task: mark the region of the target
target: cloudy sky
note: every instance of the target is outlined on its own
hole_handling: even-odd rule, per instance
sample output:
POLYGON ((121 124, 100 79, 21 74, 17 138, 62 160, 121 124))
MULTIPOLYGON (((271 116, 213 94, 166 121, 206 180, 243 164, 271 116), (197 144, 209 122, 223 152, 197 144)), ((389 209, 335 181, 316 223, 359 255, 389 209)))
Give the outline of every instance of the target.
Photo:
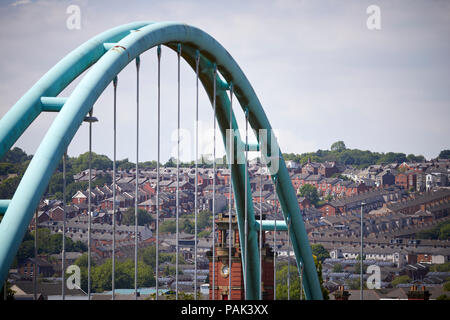
MULTIPOLYGON (((436 157, 441 149, 450 149, 450 1, 324 1, 275 0, 271 1, 166 1, 132 0, 123 1, 83 0, 76 1, 28 0, 6 1, 0 2, 0 40, 3 44, 0 65, 0 116, 4 115, 25 92, 56 63, 72 50, 95 35, 113 27, 133 21, 180 21, 200 28, 210 34, 225 47, 239 64, 254 88, 277 135, 282 151, 299 153, 327 149, 337 140, 344 140, 347 147, 382 152, 390 151, 421 154, 427 158, 436 157), (67 7, 76 4, 81 10, 81 27, 78 31, 67 28, 67 7), (369 30, 366 23, 370 15, 365 10, 371 5, 378 5, 381 15, 381 30, 369 30)), ((154 49, 142 55, 141 94, 141 145, 140 160, 156 159, 156 55, 154 49)), ((118 158, 135 159, 135 65, 130 65, 119 76, 118 109, 118 158)), ((172 135, 176 126, 176 55, 167 49, 163 51, 162 74, 163 138, 162 161, 170 156, 176 146, 172 135)), ((95 106, 94 113, 100 120, 94 127, 93 151, 112 157, 112 88, 108 87, 95 106)), ((186 63, 182 63, 182 127, 189 133, 194 129, 195 76, 186 63)), ((56 115, 44 114, 38 118, 15 145, 33 154, 56 115)), ((202 91, 200 101, 202 137, 200 150, 204 153, 211 149, 213 121, 212 110, 202 91)), ((88 147, 87 126, 83 125, 71 143, 69 155, 74 156, 86 151, 88 147)), ((187 134, 182 142, 183 160, 193 159, 193 136, 187 134)), ((78 79, 60 95, 69 96, 78 79)), ((240 126, 243 127, 243 114, 239 112, 240 126)))

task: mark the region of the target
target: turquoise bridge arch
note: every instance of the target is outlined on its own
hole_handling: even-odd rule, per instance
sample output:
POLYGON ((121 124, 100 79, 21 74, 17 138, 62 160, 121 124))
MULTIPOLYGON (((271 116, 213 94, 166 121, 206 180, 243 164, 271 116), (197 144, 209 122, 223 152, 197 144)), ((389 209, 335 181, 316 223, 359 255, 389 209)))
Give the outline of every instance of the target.
MULTIPOLYGON (((200 52, 199 78, 211 101, 213 100, 213 85, 216 80, 216 118, 225 144, 226 130, 229 126, 230 102, 227 92, 231 82, 236 97, 248 113, 248 121, 260 144, 265 143, 268 150, 278 150, 279 155, 271 155, 279 158, 278 170, 270 172, 272 179, 277 181, 277 192, 286 224, 278 227, 286 230, 287 220, 291 225, 290 235, 298 267, 303 264, 304 278, 303 285, 307 299, 319 300, 323 298, 315 265, 296 196, 284 161, 276 140, 272 138, 272 128, 251 85, 238 65, 227 51, 212 37, 198 28, 175 22, 136 22, 111 29, 91 39, 69 54, 43 76, 9 111, 0 121, 0 158, 5 154, 41 112, 52 111, 58 113, 36 152, 11 200, 0 200, 0 210, 5 213, 0 226, 0 280, 2 284, 6 278, 11 264, 34 213, 55 169, 78 129, 100 95, 122 69, 144 52, 159 45, 163 45, 176 51, 178 44, 182 45, 182 57, 195 71, 196 55, 200 52), (90 69, 76 87, 68 98, 57 97, 70 83, 90 67, 90 69), (213 77, 214 64, 222 76, 213 77), (267 138, 259 134, 260 129, 267 129, 267 138)), ((260 293, 259 255, 257 230, 259 226, 255 218, 251 193, 244 194, 246 186, 251 191, 249 179, 245 179, 245 164, 232 163, 232 183, 238 221, 239 233, 243 235, 245 214, 245 196, 248 204, 248 271, 246 277, 247 289, 246 298, 257 300, 260 293)), ((244 143, 237 134, 234 142, 241 147, 244 143)), ((242 148, 236 147, 234 157, 241 156, 242 148)), ((269 223, 263 223, 264 230, 272 230, 273 226, 269 223)), ((232 113, 233 129, 237 129, 237 121, 232 113)), ((242 249, 242 259, 245 253, 242 249)))

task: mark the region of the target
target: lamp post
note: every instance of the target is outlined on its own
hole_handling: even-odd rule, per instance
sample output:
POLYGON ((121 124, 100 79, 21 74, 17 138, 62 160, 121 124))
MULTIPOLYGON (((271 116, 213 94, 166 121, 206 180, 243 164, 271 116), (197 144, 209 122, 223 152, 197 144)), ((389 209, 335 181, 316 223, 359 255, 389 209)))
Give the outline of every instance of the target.
POLYGON ((361 204, 361 217, 360 221, 361 227, 361 233, 360 238, 361 238, 360 257, 360 299, 363 300, 363 207, 365 204, 363 201, 361 204))

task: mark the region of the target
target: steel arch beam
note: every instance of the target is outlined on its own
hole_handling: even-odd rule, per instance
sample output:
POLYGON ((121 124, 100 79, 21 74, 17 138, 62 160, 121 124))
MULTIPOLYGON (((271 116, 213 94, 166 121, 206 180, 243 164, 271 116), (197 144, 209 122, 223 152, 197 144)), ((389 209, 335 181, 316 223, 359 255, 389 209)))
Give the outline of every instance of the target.
MULTIPOLYGON (((121 40, 98 59, 67 100, 44 138, 21 181, 0 225, 0 281, 4 280, 30 220, 60 159, 85 117, 100 95, 122 69, 142 53, 160 44, 172 47, 179 43, 183 43, 183 57, 192 67, 196 49, 202 53, 202 69, 211 68, 211 62, 215 62, 226 80, 233 83, 234 91, 241 105, 248 108, 250 124, 254 130, 263 129, 272 130, 267 118, 255 93, 241 69, 225 49, 213 38, 197 28, 174 22, 149 24, 130 34, 121 40)), ((279 172, 271 172, 272 177, 278 180, 277 190, 284 216, 291 221, 291 238, 298 263, 303 262, 305 275, 304 287, 307 299, 323 299, 314 262, 298 204, 283 158, 279 151, 279 172)), ((247 299, 258 299, 260 290, 259 279, 259 265, 256 228, 257 224, 254 218, 251 195, 247 194, 249 221, 249 273, 246 279, 248 288, 247 299)), ((244 181, 245 166, 235 164, 232 177, 240 234, 243 229, 245 195, 243 191, 246 183, 250 187, 249 180, 244 181)), ((226 91, 218 91, 216 116, 225 141, 225 131, 228 126, 229 102, 226 91)), ((6 129, 0 128, 8 134, 0 136, 2 145, 0 151, 11 146, 10 141, 18 138, 21 133, 9 133, 13 128, 6 129)), ((212 76, 202 72, 200 78, 211 100, 212 76)), ((268 138, 266 142, 270 151, 272 145, 278 146, 276 140, 268 138)), ((62 64, 67 70, 80 67, 78 62, 68 68, 69 61, 62 64)), ((263 144, 265 139, 256 132, 259 142, 263 144)), ((99 50, 99 43, 92 50, 99 50)), ((233 126, 238 127, 234 118, 233 126)), ((83 53, 89 56, 91 51, 83 53)), ((237 143, 242 143, 239 137, 237 143)))
POLYGON ((130 31, 149 24, 149 22, 135 22, 111 29, 100 34, 75 49, 52 68, 29 90, 21 98, 4 116, 0 121, 0 159, 10 149, 28 127, 39 115, 43 111, 43 105, 41 101, 41 97, 55 97, 75 79, 87 69, 101 58, 105 51, 103 44, 107 42, 117 42, 130 33, 130 31))

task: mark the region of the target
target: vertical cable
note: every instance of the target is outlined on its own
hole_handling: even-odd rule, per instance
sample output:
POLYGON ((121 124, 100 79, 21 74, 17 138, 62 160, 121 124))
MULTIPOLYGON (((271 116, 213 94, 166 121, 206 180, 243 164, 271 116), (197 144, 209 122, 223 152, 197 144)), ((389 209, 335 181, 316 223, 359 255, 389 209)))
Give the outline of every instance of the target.
POLYGON ((34 259, 35 259, 33 267, 33 284, 34 300, 37 300, 37 283, 36 279, 37 267, 37 249, 38 229, 37 225, 38 215, 38 211, 39 205, 38 203, 38 208, 36 208, 35 215, 35 227, 34 248, 34 259))
POLYGON ((198 50, 196 52, 196 109, 195 132, 195 188, 194 211, 195 236, 194 253, 194 299, 197 300, 197 243, 198 235, 197 237, 198 229, 197 223, 198 213, 198 143, 199 145, 198 136, 198 129, 199 111, 198 107, 199 103, 199 70, 200 54, 198 50))
POLYGON ((245 262, 244 269, 245 269, 244 276, 244 284, 245 300, 247 300, 247 289, 248 283, 247 285, 248 267, 248 108, 246 108, 245 111, 245 168, 245 176, 244 180, 245 186, 245 229, 245 255, 244 264, 245 262))
MULTIPOLYGON (((91 214, 92 216, 91 210, 92 176, 92 170, 91 166, 92 158, 92 119, 90 119, 89 124, 89 152, 88 161, 89 169, 88 192, 89 192, 88 197, 88 300, 91 300, 91 214)), ((92 108, 90 112, 90 117, 92 117, 92 108)))
POLYGON ((158 121, 157 128, 157 175, 156 198, 156 300, 158 300, 159 294, 159 279, 158 281, 159 273, 159 207, 160 203, 159 198, 159 191, 160 169, 159 165, 160 163, 160 72, 161 50, 160 44, 157 49, 158 71, 158 80, 157 78, 158 86, 158 92, 157 94, 158 98, 157 123, 158 121))
POLYGON ((229 257, 228 261, 229 273, 228 272, 229 281, 228 300, 231 300, 232 283, 231 279, 232 275, 232 252, 233 242, 232 237, 233 233, 232 228, 232 202, 233 204, 232 197, 232 166, 234 162, 234 148, 233 129, 232 125, 233 103, 233 85, 230 81, 230 100, 229 123, 229 160, 230 164, 229 187, 229 257))
POLYGON ((177 113, 178 115, 177 138, 177 175, 176 198, 176 300, 178 300, 178 290, 179 256, 179 176, 180 154, 180 68, 181 46, 180 42, 177 47, 178 67, 178 109, 177 113))
POLYGON ((136 89, 137 87, 136 94, 136 169, 136 184, 135 189, 136 187, 135 194, 135 250, 134 254, 135 270, 135 299, 137 300, 138 293, 137 292, 138 267, 138 210, 139 192, 138 188, 139 184, 139 170, 138 166, 139 158, 139 76, 140 62, 140 58, 138 55, 136 58, 136 89))
POLYGON ((288 234, 288 248, 287 252, 288 260, 288 267, 287 280, 287 284, 288 300, 290 300, 290 244, 291 246, 290 237, 290 220, 288 216, 288 226, 287 224, 288 231, 287 236, 288 234))
POLYGON ((66 213, 66 152, 64 152, 62 161, 63 163, 63 223, 62 227, 63 231, 62 244, 62 300, 65 300, 65 261, 66 256, 65 243, 66 213))
POLYGON ((212 283, 213 295, 212 300, 215 300, 215 242, 215 200, 216 194, 215 190, 216 180, 216 86, 217 66, 218 65, 214 64, 213 79, 213 96, 214 124, 213 159, 213 186, 212 209, 212 213, 213 217, 212 222, 212 231, 213 237, 212 250, 213 256, 212 260, 213 276, 212 283))
POLYGON ((303 300, 303 278, 302 280, 303 276, 303 264, 304 263, 300 262, 300 300, 303 300))
POLYGON ((112 219, 112 300, 115 300, 115 247, 116 245, 115 241, 116 237, 115 238, 116 228, 116 153, 117 133, 116 129, 117 119, 117 112, 116 108, 117 96, 117 91, 118 77, 116 76, 113 81, 114 93, 114 97, 113 106, 114 110, 113 111, 114 115, 113 126, 113 204, 112 208, 113 212, 112 219))
MULTIPOLYGON (((259 267, 260 275, 260 284, 264 283, 263 282, 262 271, 262 261, 263 263, 262 254, 262 170, 263 166, 262 168, 261 158, 260 161, 260 195, 259 193, 260 199, 259 198, 260 204, 259 209, 260 216, 259 241, 260 264, 260 269, 259 267)), ((263 289, 261 286, 260 291, 260 300, 264 299, 263 298, 263 289)), ((261 156, 262 158, 262 153, 261 156)))
MULTIPOLYGON (((277 228, 277 224, 278 206, 277 201, 275 201, 275 206, 276 206, 275 210, 274 229, 273 243, 274 251, 274 258, 273 256, 274 262, 273 260, 274 266, 274 300, 276 300, 276 283, 277 283, 276 279, 277 263, 276 265, 277 249, 276 238, 277 228)), ((275 183, 275 195, 277 195, 277 189, 278 181, 277 177, 274 177, 275 183)))

